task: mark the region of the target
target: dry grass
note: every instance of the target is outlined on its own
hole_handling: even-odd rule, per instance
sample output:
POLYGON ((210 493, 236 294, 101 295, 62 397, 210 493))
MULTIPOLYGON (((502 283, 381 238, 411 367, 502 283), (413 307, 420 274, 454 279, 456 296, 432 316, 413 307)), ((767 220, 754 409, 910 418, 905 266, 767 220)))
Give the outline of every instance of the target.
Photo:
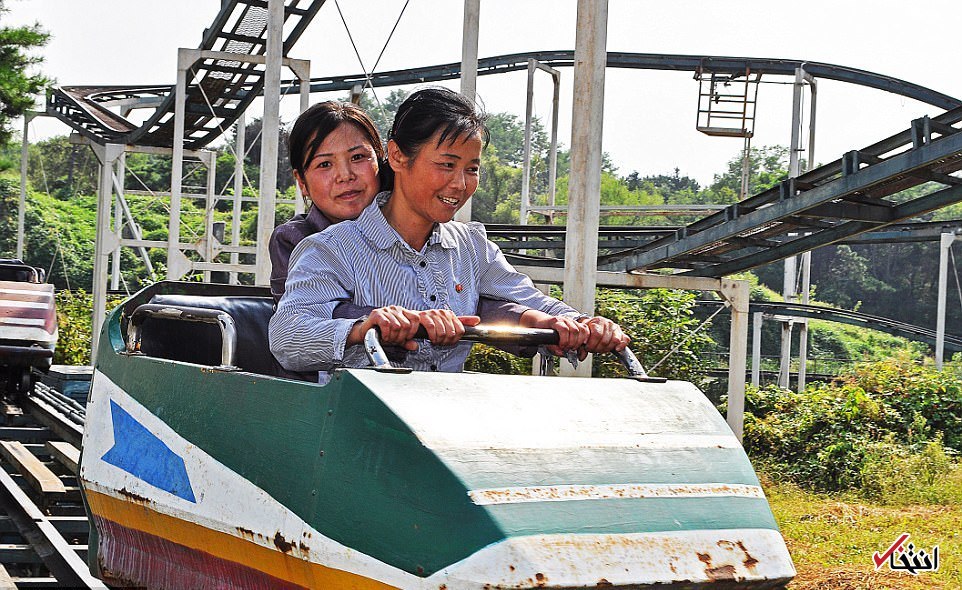
POLYGON ((962 553, 962 505, 923 505, 891 506, 867 503, 857 498, 832 496, 809 493, 789 484, 775 484, 763 478, 763 484, 798 571, 795 581, 788 586, 789 590, 819 590, 962 589, 962 569, 958 566, 962 553), (939 544, 939 571, 923 572, 916 576, 903 572, 892 572, 886 564, 876 572, 872 558, 874 551, 884 552, 903 532, 909 534, 917 547, 928 550, 939 544))

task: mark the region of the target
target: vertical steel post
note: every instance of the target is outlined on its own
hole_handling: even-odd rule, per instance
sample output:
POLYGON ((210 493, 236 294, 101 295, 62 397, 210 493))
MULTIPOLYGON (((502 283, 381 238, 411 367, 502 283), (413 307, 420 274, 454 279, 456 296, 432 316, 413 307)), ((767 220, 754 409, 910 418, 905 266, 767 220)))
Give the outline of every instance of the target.
MULTIPOLYGON (((816 113, 817 86, 814 78, 803 72, 804 78, 808 81, 810 90, 809 129, 806 164, 803 168, 800 164, 800 173, 814 168, 815 127, 816 113)), ((801 321, 799 332, 799 369, 797 383, 797 391, 801 393, 805 389, 807 377, 807 361, 809 320, 806 318, 801 321)), ((811 256, 811 251, 801 254, 802 274, 801 303, 806 304, 810 302, 811 256)))
POLYGON ((268 24, 264 94, 264 113, 262 121, 261 178, 260 176, 255 284, 268 286, 270 277, 269 239, 275 224, 275 214, 277 179, 277 165, 279 134, 279 113, 281 70, 283 55, 283 40, 284 4, 283 0, 268 0, 268 24))
MULTIPOLYGON (((235 155, 234 188, 231 228, 231 245, 235 248, 239 246, 244 184, 244 163, 246 155, 246 113, 242 112, 237 119, 235 137, 235 155)), ((239 284, 239 274, 235 271, 230 271, 230 284, 239 284)), ((239 263, 239 253, 235 251, 230 254, 230 261, 233 266, 239 263)))
MULTIPOLYGON (((608 4, 607 0, 578 0, 576 42, 573 79, 573 110, 568 215, 564 272, 564 299, 569 305, 590 315, 594 314, 597 261, 602 153, 602 143, 608 4)), ((591 357, 574 370, 564 361, 561 367, 561 375, 591 376, 591 357)))
POLYGON ((530 202, 530 179, 531 157, 531 140, 533 109, 534 85, 534 76, 537 69, 537 61, 533 59, 528 59, 527 78, 526 107, 523 148, 523 166, 519 221, 520 225, 526 225, 527 221, 530 202))
MULTIPOLYGON (((549 153, 549 205, 553 207, 555 205, 556 191, 557 162, 558 133, 560 102, 560 73, 556 70, 552 70, 553 86, 552 109, 552 118, 549 153)), ((554 217, 553 209, 549 214, 549 222, 553 223, 554 217)))
MULTIPOLYGON (((298 60, 288 59, 288 66, 299 80, 299 113, 303 113, 309 106, 310 98, 310 62, 307 60, 298 60)), ((295 181, 295 213, 300 214, 304 213, 306 209, 306 204, 299 185, 295 181)))
POLYGON ((177 280, 184 275, 179 272, 172 272, 172 269, 178 269, 182 266, 179 262, 183 254, 179 251, 180 237, 180 220, 182 189, 184 150, 185 120, 187 72, 194 51, 181 48, 178 52, 178 65, 175 92, 175 107, 172 152, 172 165, 170 207, 170 216, 168 224, 168 233, 167 280, 177 280))
MULTIPOLYGON (((121 201, 122 191, 117 191, 113 198, 114 206, 113 222, 115 238, 117 242, 117 246, 111 254, 111 259, 110 288, 116 291, 119 289, 120 282, 121 262, 121 250, 120 239, 122 238, 123 212, 121 201)), ((117 182, 114 184, 122 189, 124 183, 122 170, 125 153, 118 159, 116 165, 117 169, 115 175, 117 182)))
POLYGON ((752 341, 752 363, 751 382, 753 386, 760 387, 761 353, 761 344, 763 320, 763 312, 756 312, 753 314, 752 325, 753 332, 752 341))
POLYGON ((728 407, 726 419, 736 437, 741 441, 743 436, 748 331, 749 327, 749 308, 750 288, 747 282, 727 279, 721 279, 721 293, 731 305, 730 355, 728 377, 728 407))
MULTIPOLYGON (((208 264, 213 263, 216 256, 215 239, 213 228, 214 226, 214 211, 216 204, 216 187, 215 180, 216 152, 208 151, 202 154, 207 172, 207 180, 205 192, 205 214, 204 247, 203 257, 208 264)), ((211 272, 208 268, 203 274, 205 284, 211 282, 211 272)))
MULTIPOLYGON (((802 100, 805 74, 802 66, 795 69, 795 80, 793 86, 792 122, 790 146, 789 177, 796 178, 799 174, 799 153, 801 149, 801 137, 802 100)), ((780 387, 788 388, 790 377, 791 343, 793 323, 789 320, 783 320, 781 341, 779 378, 778 382, 780 387)), ((792 256, 784 260, 783 296, 786 302, 796 301, 797 297, 795 277, 797 270, 797 256, 792 256)))
POLYGON ((22 261, 24 256, 26 191, 28 168, 29 150, 29 123, 36 116, 36 112, 28 111, 24 113, 23 132, 21 146, 21 155, 20 170, 21 176, 19 200, 18 204, 16 258, 22 261))
POLYGON ((937 309, 937 324, 935 354, 936 369, 941 371, 944 363, 944 348, 947 290, 949 250, 956 239, 956 233, 941 233, 940 245, 939 274, 937 309))
MULTIPOLYGON (((463 22, 462 45, 461 77, 460 92, 474 103, 476 99, 476 91, 478 60, 478 53, 480 14, 480 0, 464 0, 464 13, 463 22)), ((460 222, 469 222, 472 218, 472 202, 470 198, 456 213, 454 219, 460 222)))
POLYGON ((106 296, 108 277, 108 257, 115 246, 113 234, 110 230, 110 222, 113 191, 113 164, 123 153, 125 147, 121 144, 108 144, 102 146, 91 144, 100 162, 97 211, 94 262, 92 286, 93 307, 91 329, 92 336, 91 351, 91 358, 96 359, 100 330, 105 318, 106 296))

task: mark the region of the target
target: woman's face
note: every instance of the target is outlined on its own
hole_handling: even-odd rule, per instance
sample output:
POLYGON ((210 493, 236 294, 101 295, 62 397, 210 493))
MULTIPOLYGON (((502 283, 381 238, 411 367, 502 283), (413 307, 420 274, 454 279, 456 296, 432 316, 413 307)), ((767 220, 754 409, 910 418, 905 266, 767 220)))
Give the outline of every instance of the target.
POLYGON ((309 197, 313 204, 333 223, 356 218, 372 201, 379 189, 378 164, 374 149, 364 133, 356 126, 350 123, 342 123, 323 140, 304 167, 304 174, 294 173, 303 194, 309 197))
POLYGON ((459 137, 438 145, 439 131, 425 143, 414 158, 406 157, 392 141, 389 145, 390 162, 395 174, 395 192, 404 194, 412 213, 430 224, 450 221, 454 215, 467 201, 478 188, 483 143, 480 135, 476 134, 467 138, 459 137))

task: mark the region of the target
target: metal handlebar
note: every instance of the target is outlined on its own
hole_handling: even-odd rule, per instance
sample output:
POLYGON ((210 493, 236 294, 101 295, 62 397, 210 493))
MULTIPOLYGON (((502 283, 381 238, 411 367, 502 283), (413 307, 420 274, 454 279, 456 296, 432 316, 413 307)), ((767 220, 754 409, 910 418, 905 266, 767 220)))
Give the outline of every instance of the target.
POLYGON ((221 357, 221 364, 218 368, 225 370, 236 370, 234 363, 237 339, 235 324, 229 313, 221 310, 176 305, 156 304, 142 304, 135 309, 129 320, 128 337, 126 344, 126 352, 136 354, 141 352, 141 327, 146 318, 156 318, 187 322, 214 324, 220 328, 222 342, 221 357))
MULTIPOLYGON (((491 344, 510 344, 520 346, 537 346, 558 344, 560 336, 557 331, 550 329, 527 328, 510 326, 493 326, 479 325, 477 326, 465 326, 465 332, 461 340, 491 344)), ((374 368, 381 370, 394 370, 381 346, 377 328, 370 328, 364 337, 365 349, 374 368)), ((665 378, 649 376, 640 362, 632 351, 627 347, 621 351, 613 351, 628 372, 630 377, 636 380, 648 382, 666 382, 665 378)), ((427 338, 426 332, 422 326, 415 334, 415 338, 427 338)))

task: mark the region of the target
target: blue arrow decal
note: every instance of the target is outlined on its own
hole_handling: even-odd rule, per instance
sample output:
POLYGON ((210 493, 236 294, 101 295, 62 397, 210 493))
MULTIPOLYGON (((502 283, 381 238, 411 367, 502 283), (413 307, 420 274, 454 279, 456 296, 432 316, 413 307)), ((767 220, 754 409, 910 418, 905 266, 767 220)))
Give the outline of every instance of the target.
POLYGON ((114 446, 103 455, 102 460, 121 469, 158 488, 191 502, 196 502, 183 459, 175 453, 162 441, 138 422, 111 399, 111 413, 114 437, 114 446))

